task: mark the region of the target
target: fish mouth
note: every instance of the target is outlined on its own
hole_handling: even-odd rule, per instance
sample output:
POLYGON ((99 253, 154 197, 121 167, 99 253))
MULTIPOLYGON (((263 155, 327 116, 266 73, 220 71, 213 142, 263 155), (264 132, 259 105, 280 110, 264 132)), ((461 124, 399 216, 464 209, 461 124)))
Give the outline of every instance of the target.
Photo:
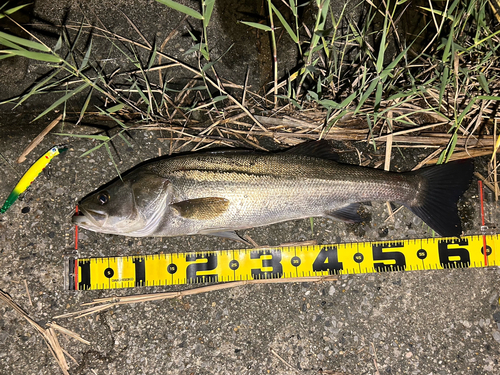
POLYGON ((72 223, 84 228, 99 227, 99 228, 103 226, 107 219, 107 215, 101 211, 82 209, 80 209, 79 214, 72 216, 72 223))

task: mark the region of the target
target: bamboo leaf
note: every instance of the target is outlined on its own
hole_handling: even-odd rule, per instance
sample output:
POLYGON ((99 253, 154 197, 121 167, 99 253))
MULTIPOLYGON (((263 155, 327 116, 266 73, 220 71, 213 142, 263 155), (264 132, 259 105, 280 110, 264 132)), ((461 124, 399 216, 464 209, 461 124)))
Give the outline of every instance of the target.
POLYGON ((0 45, 2 45, 6 47, 13 48, 19 50, 25 50, 25 49, 17 44, 14 43, 4 38, 0 37, 0 45))
POLYGON ((451 48, 454 35, 454 30, 453 27, 450 31, 450 35, 449 36, 443 53, 442 60, 443 63, 447 63, 450 56, 450 50, 451 48))
POLYGON ((60 50, 62 46, 62 37, 59 37, 57 42, 56 43, 56 44, 53 49, 54 53, 60 50))
POLYGON ((147 70, 151 69, 156 59, 157 54, 156 41, 155 39, 155 44, 154 44, 151 56, 149 61, 147 70))
POLYGON ((206 7, 204 11, 203 18, 203 23, 205 29, 208 25, 210 21, 214 6, 215 2, 215 0, 206 0, 205 5, 206 7))
POLYGON ((438 164, 440 164, 444 162, 448 162, 452 155, 456 147, 457 141, 458 141, 458 137, 457 132, 454 132, 446 148, 441 154, 438 160, 438 164))
POLYGON ((319 98, 317 93, 311 90, 309 90, 308 93, 314 101, 318 101, 319 98))
POLYGON ((184 5, 171 0, 156 0, 156 1, 173 9, 181 12, 187 15, 197 19, 202 20, 204 19, 202 15, 198 12, 195 10, 184 5))
POLYGON ((52 50, 46 46, 40 43, 36 42, 23 38, 19 37, 6 33, 0 31, 0 37, 1 37, 12 42, 25 47, 35 49, 44 52, 49 52, 52 50))
POLYGON ((403 57, 407 56, 407 53, 411 46, 411 43, 410 46, 409 46, 402 51, 382 72, 381 71, 380 78, 384 82, 387 77, 394 69, 403 57))
POLYGON ((273 11, 277 16, 281 23, 288 33, 291 39, 297 44, 299 43, 299 36, 294 32, 281 13, 275 6, 275 5, 271 3, 271 7, 273 11))
POLYGON ((217 96, 212 99, 212 103, 214 103, 227 99, 227 95, 220 95, 222 96, 217 96))
POLYGON ((78 134, 60 133, 53 133, 60 136, 66 136, 79 138, 92 139, 94 140, 107 141, 111 139, 107 136, 97 135, 84 135, 78 134))
POLYGON ((381 81, 378 81, 377 85, 377 89, 375 95, 374 111, 377 112, 379 109, 382 98, 383 85, 382 85, 381 81))
POLYGON ((445 12, 435 9, 419 6, 418 8, 440 16, 442 16, 452 21, 456 18, 454 16, 449 14, 449 12, 445 12))
POLYGON ((388 25, 389 15, 386 14, 384 18, 384 23, 383 28, 382 37, 380 42, 379 51, 376 63, 376 70, 379 75, 382 72, 385 55, 386 47, 386 41, 388 29, 388 25))
POLYGON ((49 85, 45 86, 45 84, 52 80, 59 72, 59 70, 55 70, 53 73, 40 82, 35 85, 28 93, 21 98, 14 108, 15 108, 31 97, 32 95, 36 94, 40 91, 44 90, 49 85))
POLYGON ((481 87, 485 92, 489 94, 490 92, 489 85, 488 87, 488 82, 484 74, 482 73, 477 77, 478 79, 478 81, 481 87))
POLYGON ((112 113, 103 110, 100 108, 96 106, 97 109, 99 109, 100 113, 103 115, 108 117, 117 123, 121 127, 126 129, 127 127, 124 123, 115 117, 110 114, 112 113))
POLYGON ((7 14, 8 15, 12 14, 25 7, 34 4, 32 3, 27 3, 7 10, 0 13, 0 19, 4 18, 7 14))
POLYGON ((439 103, 440 105, 443 99, 444 93, 448 83, 448 79, 450 70, 449 67, 446 66, 441 77, 441 83, 439 95, 439 103))
POLYGON ((80 115, 78 119, 76 124, 78 125, 80 123, 84 116, 89 104, 93 94, 93 88, 91 88, 84 103, 80 112, 80 115))
POLYGON ((270 26, 258 23, 245 21, 239 21, 239 22, 248 26, 256 28, 261 30, 268 31, 272 31, 272 29, 270 26))
POLYGON ((150 102, 146 95, 145 95, 143 91, 137 84, 138 83, 134 83, 133 87, 132 85, 132 90, 135 86, 135 88, 141 97, 148 106, 150 105, 150 102))
POLYGON ((500 101, 500 96, 489 96, 481 95, 476 97, 477 100, 491 100, 500 101))
POLYGON ((368 88, 362 96, 355 110, 355 113, 358 112, 364 103, 372 93, 377 85, 379 80, 379 78, 375 78, 372 82, 368 88))
POLYGON ((109 156, 121 180, 121 175, 117 165, 116 164, 112 155, 108 142, 105 142, 104 145, 109 156))
POLYGON ((28 58, 34 60, 49 62, 60 63, 58 62, 64 61, 61 58, 55 55, 44 53, 36 52, 25 50, 19 50, 16 49, 12 50, 0 50, 0 54, 6 54, 10 56, 20 56, 28 58))
POLYGON ((337 109, 340 107, 338 103, 332 100, 326 99, 318 101, 319 104, 328 109, 337 109))
POLYGON ((44 116, 51 111, 56 108, 61 104, 65 102, 70 98, 85 89, 90 86, 90 83, 85 83, 80 86, 65 95, 57 100, 44 111, 33 120, 31 122, 35 121, 44 116))
POLYGON ((81 155, 79 156, 82 157, 83 157, 91 153, 100 148, 104 145, 104 143, 100 143, 94 147, 93 148, 88 150, 81 155))
POLYGON ((475 104, 478 99, 478 97, 474 98, 471 99, 471 100, 462 112, 458 117, 454 126, 457 128, 459 128, 462 122, 465 117, 470 111, 475 104))
POLYGON ((187 56, 188 55, 192 54, 200 50, 201 43, 200 45, 200 43, 196 43, 198 44, 195 44, 186 51, 183 54, 187 56))
POLYGON ((341 102, 340 105, 341 108, 345 108, 345 107, 349 106, 356 97, 356 92, 353 92, 353 93, 341 102))
POLYGON ((200 51, 201 55, 206 59, 204 60, 210 61, 209 52, 207 48, 207 44, 205 43, 201 43, 200 47, 200 51))
POLYGON ((90 53, 92 48, 92 40, 91 38, 89 45, 82 61, 81 65, 79 69, 79 71, 83 71, 86 67, 88 63, 90 57, 90 53))
POLYGON ((124 108, 126 105, 122 103, 121 103, 107 109, 106 108, 106 112, 110 114, 116 112, 117 112, 124 108))
POLYGON ((118 134, 118 136, 128 145, 126 146, 132 147, 132 145, 125 137, 122 132, 121 130, 118 134))

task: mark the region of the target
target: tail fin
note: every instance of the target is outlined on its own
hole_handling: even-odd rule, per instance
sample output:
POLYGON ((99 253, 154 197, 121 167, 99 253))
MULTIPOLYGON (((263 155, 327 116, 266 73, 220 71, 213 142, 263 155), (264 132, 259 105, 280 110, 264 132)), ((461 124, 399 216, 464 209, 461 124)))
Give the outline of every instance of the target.
POLYGON ((471 182, 474 168, 472 159, 463 159, 427 168, 410 173, 424 178, 426 182, 419 194, 419 203, 413 206, 409 206, 410 210, 419 217, 430 227, 442 236, 449 237, 459 237, 462 233, 462 228, 460 219, 458 215, 457 202, 462 195, 468 188, 471 182))

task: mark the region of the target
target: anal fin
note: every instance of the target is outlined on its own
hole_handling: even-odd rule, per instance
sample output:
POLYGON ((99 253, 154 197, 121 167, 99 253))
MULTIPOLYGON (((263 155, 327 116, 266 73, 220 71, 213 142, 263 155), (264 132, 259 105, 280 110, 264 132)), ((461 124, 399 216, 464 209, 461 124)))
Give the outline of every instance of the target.
POLYGON ((245 240, 234 231, 230 230, 226 230, 222 228, 218 229, 211 229, 199 231, 198 234, 214 236, 220 237, 236 241, 242 242, 247 245, 252 246, 249 242, 245 240))
POLYGON ((363 220, 358 213, 360 207, 360 203, 352 203, 332 212, 325 213, 325 216, 335 220, 339 220, 344 222, 351 223, 361 222, 363 220))

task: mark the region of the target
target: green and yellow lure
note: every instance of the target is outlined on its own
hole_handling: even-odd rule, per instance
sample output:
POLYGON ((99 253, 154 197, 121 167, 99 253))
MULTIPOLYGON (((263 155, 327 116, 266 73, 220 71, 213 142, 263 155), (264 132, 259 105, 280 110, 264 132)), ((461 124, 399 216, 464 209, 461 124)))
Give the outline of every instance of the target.
POLYGON ((48 151, 31 166, 23 176, 8 197, 3 205, 0 209, 0 213, 5 213, 12 204, 18 199, 19 195, 26 191, 27 189, 50 162, 54 157, 67 150, 69 148, 66 146, 54 146, 48 151))

